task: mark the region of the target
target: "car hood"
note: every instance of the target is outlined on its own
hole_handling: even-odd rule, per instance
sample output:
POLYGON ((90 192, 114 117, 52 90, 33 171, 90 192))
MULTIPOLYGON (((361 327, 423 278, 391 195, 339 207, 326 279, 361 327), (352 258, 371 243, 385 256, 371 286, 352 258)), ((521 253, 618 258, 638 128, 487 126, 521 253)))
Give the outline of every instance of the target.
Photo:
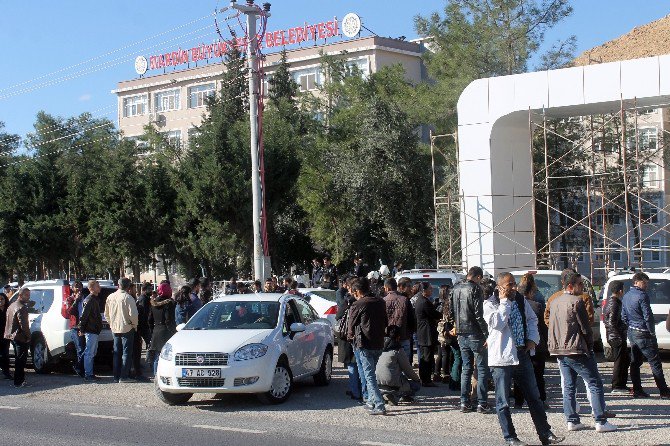
POLYGON ((182 330, 176 333, 169 341, 172 346, 174 353, 187 352, 213 352, 234 353, 238 348, 248 344, 260 342, 267 338, 273 331, 273 329, 262 329, 256 330, 244 329, 242 330, 182 330))

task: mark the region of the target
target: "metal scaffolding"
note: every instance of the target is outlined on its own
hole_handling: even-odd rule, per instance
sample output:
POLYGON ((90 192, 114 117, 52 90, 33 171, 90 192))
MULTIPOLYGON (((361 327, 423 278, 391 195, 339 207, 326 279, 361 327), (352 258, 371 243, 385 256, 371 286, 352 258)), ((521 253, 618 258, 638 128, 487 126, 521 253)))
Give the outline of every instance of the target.
POLYGON ((433 175, 435 218, 435 245, 438 268, 466 268, 470 266, 461 261, 462 253, 486 234, 495 233, 507 237, 496 229, 526 206, 533 206, 533 229, 535 233, 535 246, 522 248, 536 255, 537 265, 517 265, 518 269, 545 267, 560 269, 566 266, 579 267, 582 273, 600 282, 614 269, 632 267, 649 271, 662 271, 666 269, 665 251, 669 248, 670 207, 665 205, 665 141, 670 134, 666 129, 667 110, 651 106, 640 107, 635 99, 629 102, 621 100, 619 110, 604 114, 573 117, 548 116, 545 112, 528 112, 528 124, 534 178, 533 197, 516 209, 510 209, 510 215, 483 231, 476 240, 462 240, 461 222, 465 223, 464 204, 470 197, 465 197, 458 183, 458 151, 446 142, 457 141, 457 134, 430 135, 433 175))

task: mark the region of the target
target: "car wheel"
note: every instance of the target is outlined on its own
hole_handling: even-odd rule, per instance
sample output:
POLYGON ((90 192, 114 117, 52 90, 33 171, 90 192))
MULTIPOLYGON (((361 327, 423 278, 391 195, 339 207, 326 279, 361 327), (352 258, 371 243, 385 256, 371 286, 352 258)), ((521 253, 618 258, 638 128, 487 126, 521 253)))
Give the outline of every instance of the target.
POLYGON ((313 377, 315 384, 321 386, 325 386, 329 384, 332 376, 332 370, 333 356, 331 348, 327 348, 322 359, 321 367, 318 373, 313 377))
POLYGON ((606 361, 610 362, 614 361, 614 357, 612 348, 608 345, 604 345, 603 348, 603 354, 604 358, 606 361))
POLYGON ((280 359, 275 368, 272 381, 271 387, 269 391, 259 396, 262 401, 269 404, 279 404, 285 402, 291 394, 293 381, 292 374, 290 368, 285 360, 280 359))
POLYGON ((171 393, 163 392, 160 388, 158 382, 158 375, 154 381, 154 386, 155 392, 159 399, 163 402, 171 406, 176 405, 184 404, 188 402, 193 395, 192 393, 171 393))
POLYGON ((33 342, 31 348, 33 367, 36 373, 41 374, 45 374, 50 373, 49 361, 50 359, 49 351, 46 342, 42 336, 37 336, 33 342))

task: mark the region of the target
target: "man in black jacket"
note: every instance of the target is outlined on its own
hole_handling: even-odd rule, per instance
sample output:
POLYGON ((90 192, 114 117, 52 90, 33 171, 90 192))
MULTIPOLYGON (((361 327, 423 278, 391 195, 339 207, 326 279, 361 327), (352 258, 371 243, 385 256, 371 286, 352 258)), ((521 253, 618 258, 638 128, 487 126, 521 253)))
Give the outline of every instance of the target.
POLYGON ((622 304, 621 300, 623 296, 624 285, 622 281, 611 281, 610 288, 611 295, 606 303, 603 313, 607 339, 608 343, 612 349, 612 355, 614 358, 612 377, 612 393, 625 394, 630 393, 630 388, 627 387, 628 371, 630 360, 629 350, 626 342, 628 326, 623 322, 621 315, 622 311, 622 304))
POLYGON ((94 359, 97 353, 98 341, 98 337, 102 330, 102 319, 100 305, 98 297, 101 289, 99 283, 95 280, 90 280, 88 285, 89 295, 83 301, 83 310, 80 318, 78 327, 79 333, 85 337, 84 362, 85 381, 92 382, 100 380, 94 373, 94 359))
POLYGON ((134 340, 133 355, 133 360, 134 378, 140 381, 146 381, 141 363, 142 349, 142 341, 144 340, 147 351, 147 357, 146 364, 153 364, 153 351, 148 348, 152 337, 152 328, 149 323, 149 315, 151 311, 151 305, 150 303, 153 290, 153 284, 149 283, 145 283, 142 287, 142 293, 137 297, 136 302, 138 313, 138 323, 137 332, 134 340))
POLYGON ((421 294, 417 299, 415 306, 416 319, 417 323, 417 341, 421 352, 419 364, 419 374, 423 387, 436 387, 437 385, 431 381, 431 374, 435 367, 435 361, 434 357, 435 349, 438 343, 437 323, 442 318, 442 314, 436 310, 430 299, 432 295, 432 285, 428 282, 421 282, 421 294))
POLYGON ((386 410, 376 378, 376 366, 383 349, 385 333, 388 322, 385 303, 383 299, 371 295, 369 284, 366 278, 359 278, 351 282, 351 291, 356 300, 350 308, 347 320, 347 339, 352 342, 362 384, 364 381, 367 388, 368 398, 367 407, 371 415, 386 415, 386 410))
POLYGON ((469 269, 466 281, 460 283, 455 286, 450 295, 450 319, 454 321, 454 331, 457 336, 463 363, 461 377, 461 412, 471 412, 473 408, 470 402, 470 384, 475 361, 477 366, 477 391, 478 407, 488 407, 487 398, 488 391, 487 386, 489 371, 486 344, 488 336, 488 328, 483 316, 483 293, 479 284, 483 278, 483 271, 478 265, 469 269))

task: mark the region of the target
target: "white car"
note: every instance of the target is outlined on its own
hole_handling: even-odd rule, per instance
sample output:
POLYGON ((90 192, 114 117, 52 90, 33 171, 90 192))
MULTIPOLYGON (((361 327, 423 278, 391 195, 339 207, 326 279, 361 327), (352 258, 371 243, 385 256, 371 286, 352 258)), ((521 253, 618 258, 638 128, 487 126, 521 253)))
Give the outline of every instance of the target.
MULTIPOLYGON (((670 308, 670 274, 666 273, 646 273, 650 278, 648 286, 646 291, 650 299, 650 303, 656 326, 656 335, 659 349, 670 350, 670 334, 666 328, 666 322, 670 308)), ((615 280, 624 282, 624 293, 628 292, 632 284, 632 278, 635 273, 624 273, 613 276, 605 283, 602 303, 602 307, 605 307, 607 299, 611 293, 611 283, 615 280)), ((601 314, 600 323, 600 334, 603 347, 605 360, 613 361, 612 351, 607 342, 605 326, 604 325, 604 318, 601 314)))
POLYGON ((265 402, 274 404, 286 401, 291 393, 293 381, 313 377, 316 385, 328 385, 331 379, 334 341, 333 332, 329 322, 320 318, 313 308, 303 299, 293 295, 272 293, 260 293, 228 296, 215 299, 204 306, 166 343, 161 352, 155 382, 156 395, 164 402, 171 405, 186 403, 194 393, 255 393, 265 402))
POLYGON ((314 308, 321 318, 326 319, 330 322, 334 330, 336 327, 336 315, 338 309, 336 299, 336 291, 322 288, 299 288, 298 292, 302 294, 303 298, 314 308))
POLYGON ((411 270, 406 270, 396 273, 395 279, 397 280, 402 277, 406 277, 412 280, 413 283, 422 282, 429 282, 432 286, 432 296, 433 300, 437 299, 439 295, 439 287, 442 285, 447 285, 453 288, 453 286, 462 281, 465 277, 464 275, 454 271, 448 270, 424 269, 413 269, 411 270))
MULTIPOLYGON (((30 347, 31 357, 34 369, 38 373, 49 373, 56 363, 66 360, 73 360, 76 356, 76 350, 72 341, 69 326, 69 316, 64 312, 65 303, 72 292, 69 281, 61 279, 26 282, 23 286, 31 290, 30 305, 28 310, 31 334, 30 347)), ((103 321, 103 329, 99 337, 98 358, 111 358, 113 337, 108 324, 103 321)), ((104 308, 105 299, 116 289, 111 282, 100 281, 102 288, 100 296, 101 308, 104 308)), ((11 298, 11 302, 18 298, 18 293, 11 298)))

